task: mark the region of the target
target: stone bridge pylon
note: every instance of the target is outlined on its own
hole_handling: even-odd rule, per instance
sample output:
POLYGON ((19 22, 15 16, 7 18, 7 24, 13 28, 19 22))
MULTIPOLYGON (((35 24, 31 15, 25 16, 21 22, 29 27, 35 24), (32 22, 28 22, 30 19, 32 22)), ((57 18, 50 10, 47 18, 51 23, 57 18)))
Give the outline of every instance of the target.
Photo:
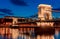
POLYGON ((51 13, 52 9, 51 5, 41 4, 38 6, 38 18, 40 18, 42 20, 51 20, 52 18, 52 11, 51 13))
MULTIPOLYGON (((54 32, 55 34, 53 27, 54 22, 37 22, 37 25, 41 27, 39 31, 40 34, 37 36, 37 39, 54 39, 54 32)), ((52 6, 50 5, 44 4, 40 4, 38 7, 38 19, 41 21, 52 20, 52 6)))

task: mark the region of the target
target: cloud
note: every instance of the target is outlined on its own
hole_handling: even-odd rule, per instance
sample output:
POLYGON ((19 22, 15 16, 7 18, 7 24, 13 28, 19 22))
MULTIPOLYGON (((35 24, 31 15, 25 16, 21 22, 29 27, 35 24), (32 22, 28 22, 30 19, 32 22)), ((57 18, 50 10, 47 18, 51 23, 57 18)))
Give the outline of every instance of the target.
POLYGON ((5 14, 0 14, 1 16, 5 16, 5 14))
POLYGON ((23 6, 28 6, 28 5, 25 1, 19 0, 11 0, 12 3, 16 5, 23 6))
POLYGON ((0 12, 2 12, 9 15, 14 15, 11 10, 7 9, 0 9, 0 12))

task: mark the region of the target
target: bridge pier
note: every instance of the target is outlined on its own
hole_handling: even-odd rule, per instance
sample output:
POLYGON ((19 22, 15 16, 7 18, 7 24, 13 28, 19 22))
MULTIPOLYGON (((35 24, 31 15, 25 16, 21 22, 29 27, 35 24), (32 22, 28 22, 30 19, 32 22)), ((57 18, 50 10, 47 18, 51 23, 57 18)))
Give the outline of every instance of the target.
POLYGON ((40 27, 41 28, 37 28, 36 27, 35 32, 37 39, 54 39, 55 29, 52 27, 48 27, 44 28, 40 27))
MULTIPOLYGON (((55 31, 54 33, 55 30, 53 28, 53 24, 55 23, 51 22, 37 22, 37 25, 41 27, 39 30, 40 35, 37 35, 37 39, 54 39, 54 35, 55 31), (53 33, 52 34, 52 32, 53 32, 53 33)), ((52 8, 51 5, 44 4, 40 4, 38 7, 39 11, 38 9, 38 17, 40 21, 52 20, 52 13, 51 15, 52 11, 51 13, 52 8)))

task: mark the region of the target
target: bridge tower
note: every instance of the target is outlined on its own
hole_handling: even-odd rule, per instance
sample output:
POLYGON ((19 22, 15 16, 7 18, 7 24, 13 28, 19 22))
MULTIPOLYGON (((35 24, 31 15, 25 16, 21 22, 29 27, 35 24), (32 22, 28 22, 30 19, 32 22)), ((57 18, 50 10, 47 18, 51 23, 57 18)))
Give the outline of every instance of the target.
POLYGON ((51 13, 52 8, 51 5, 44 4, 40 4, 38 7, 38 18, 40 21, 41 22, 37 22, 37 25, 41 27, 39 31, 41 32, 38 32, 42 34, 40 35, 41 34, 37 35, 37 39, 54 39, 54 33, 55 33, 53 28, 53 24, 55 23, 51 22, 44 22, 42 21, 52 20, 52 11, 51 13), (48 35, 47 36, 47 34, 48 34, 48 35))
POLYGON ((38 18, 42 20, 51 20, 52 18, 52 11, 51 13, 52 8, 51 5, 41 4, 38 6, 39 11, 38 9, 38 18))

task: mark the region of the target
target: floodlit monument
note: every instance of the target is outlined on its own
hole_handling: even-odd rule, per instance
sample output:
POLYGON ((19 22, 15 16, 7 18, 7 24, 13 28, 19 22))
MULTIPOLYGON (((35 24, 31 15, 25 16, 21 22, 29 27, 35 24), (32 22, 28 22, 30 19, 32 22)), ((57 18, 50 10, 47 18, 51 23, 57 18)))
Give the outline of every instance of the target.
POLYGON ((40 33, 37 37, 37 39, 54 39, 54 33, 53 30, 54 32, 53 25, 55 23, 51 22, 45 22, 43 21, 52 20, 52 11, 51 13, 52 8, 51 5, 44 4, 40 4, 38 7, 38 19, 42 22, 37 22, 37 25, 41 27, 39 31, 41 31, 38 33, 40 33), (50 32, 51 32, 51 33, 50 34, 50 32), (52 34, 52 32, 53 32, 53 33, 52 34))

